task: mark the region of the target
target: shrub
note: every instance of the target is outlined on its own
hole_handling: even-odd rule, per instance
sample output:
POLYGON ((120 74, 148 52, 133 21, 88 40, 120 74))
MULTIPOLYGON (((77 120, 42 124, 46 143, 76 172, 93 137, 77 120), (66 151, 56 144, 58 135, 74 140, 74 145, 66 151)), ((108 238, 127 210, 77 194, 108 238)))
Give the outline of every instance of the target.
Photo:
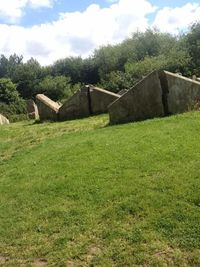
POLYGON ((1 113, 7 117, 8 119, 12 121, 12 117, 17 116, 20 114, 26 114, 26 104, 24 100, 20 97, 18 91, 16 90, 16 86, 10 79, 6 79, 2 78, 4 79, 0 79, 0 113, 1 113))

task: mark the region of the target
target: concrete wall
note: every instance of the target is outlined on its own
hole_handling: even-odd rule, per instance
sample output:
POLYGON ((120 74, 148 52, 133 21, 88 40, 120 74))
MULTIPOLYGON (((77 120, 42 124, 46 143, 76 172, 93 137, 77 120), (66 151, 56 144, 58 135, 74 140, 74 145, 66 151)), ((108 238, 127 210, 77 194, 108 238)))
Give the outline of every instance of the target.
POLYGON ((31 120, 32 119, 38 120, 39 118, 38 108, 34 101, 31 99, 26 101, 27 109, 28 116, 31 120))
POLYGON ((91 108, 91 112, 92 114, 96 114, 107 113, 108 111, 108 106, 117 99, 119 99, 120 95, 116 94, 111 92, 97 87, 91 86, 89 87, 90 93, 91 108))
POLYGON ((122 123, 134 121, 138 121, 156 117, 164 116, 164 110, 162 100, 162 89, 160 83, 159 77, 157 72, 153 72, 146 77, 140 82, 126 93, 124 94, 117 100, 110 105, 109 108, 110 123, 113 124, 118 123, 122 123))
POLYGON ((56 121, 58 120, 58 111, 60 107, 61 106, 57 103, 53 101, 46 96, 42 94, 38 94, 36 97, 36 101, 38 109, 40 120, 43 121, 47 120, 56 121))
POLYGON ((0 115, 0 125, 9 124, 9 120, 1 114, 0 115))
POLYGON ((87 87, 83 87, 82 89, 78 91, 61 106, 59 110, 59 120, 67 120, 81 118, 86 117, 90 115, 88 99, 89 90, 87 87))
POLYGON ((166 78, 167 94, 167 104, 168 114, 175 114, 185 112, 192 109, 198 104, 200 103, 200 84, 199 82, 182 76, 165 71, 164 70, 164 74, 166 78))
POLYGON ((128 90, 127 89, 124 89, 120 90, 117 94, 121 96, 121 95, 125 94, 128 90))
POLYGON ((183 112, 193 109, 195 105, 200 103, 200 82, 186 78, 180 75, 164 71, 159 72, 155 71, 147 76, 127 92, 121 96, 97 87, 91 86, 86 86, 77 92, 61 106, 47 97, 41 94, 36 96, 40 119, 41 120, 65 120, 81 118, 96 114, 106 113, 109 110, 110 122, 112 124, 143 120, 156 117, 160 117, 183 112))
POLYGON ((158 72, 155 71, 146 77, 140 82, 117 100, 109 106, 109 110, 110 122, 112 124, 116 123, 120 123, 143 120, 150 118, 166 116, 171 114, 175 114, 185 112, 191 110, 200 105, 200 82, 182 76, 178 74, 174 74, 166 71, 162 71, 158 72))
POLYGON ((108 105, 121 96, 118 95, 110 92, 93 86, 86 86, 82 88, 82 89, 78 91, 60 107, 59 112, 59 120, 65 120, 81 118, 89 116, 95 114, 99 114, 103 113, 108 112, 108 105))

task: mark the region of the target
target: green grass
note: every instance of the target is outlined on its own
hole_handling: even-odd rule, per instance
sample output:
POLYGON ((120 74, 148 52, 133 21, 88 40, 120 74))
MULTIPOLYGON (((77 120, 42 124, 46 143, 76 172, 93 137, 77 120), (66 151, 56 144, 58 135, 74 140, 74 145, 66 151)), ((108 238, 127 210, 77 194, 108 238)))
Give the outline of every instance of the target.
POLYGON ((136 123, 114 126, 108 126, 108 119, 106 115, 80 120, 58 123, 33 124, 33 122, 23 122, 0 127, 0 265, 5 266, 143 266, 200 266, 200 192, 199 188, 200 172, 200 113, 194 112, 182 115, 136 123))

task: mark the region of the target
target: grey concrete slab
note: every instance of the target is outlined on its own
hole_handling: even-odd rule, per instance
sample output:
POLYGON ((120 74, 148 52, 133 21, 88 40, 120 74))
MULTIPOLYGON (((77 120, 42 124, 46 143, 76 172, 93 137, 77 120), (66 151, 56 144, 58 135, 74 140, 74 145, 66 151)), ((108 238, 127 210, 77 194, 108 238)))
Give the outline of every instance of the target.
POLYGON ((28 117, 31 119, 39 120, 37 119, 39 119, 39 115, 38 108, 34 101, 31 99, 30 99, 26 101, 27 109, 28 117))
POLYGON ((38 94, 36 97, 36 101, 38 109, 40 120, 43 121, 47 120, 56 121, 58 120, 58 111, 60 107, 60 105, 56 102, 55 102, 43 94, 38 94))
POLYGON ((108 112, 108 105, 121 96, 118 95, 108 91, 91 85, 87 85, 82 88, 78 91, 61 106, 59 110, 59 120, 65 120, 81 118, 87 117, 91 115, 99 114, 108 112))
POLYGON ((86 117, 90 115, 89 104, 89 89, 88 87, 84 87, 79 90, 62 105, 59 110, 59 120, 65 120, 76 119, 86 117))
POLYGON ((0 115, 0 125, 9 124, 9 120, 4 116, 1 114, 0 115))
POLYGON ((168 114, 174 114, 186 112, 195 108, 195 106, 200 104, 200 83, 196 80, 191 79, 166 71, 164 71, 164 75, 166 76, 167 88, 167 98, 168 110, 168 114))
POLYGON ((106 113, 108 112, 108 107, 111 103, 120 98, 120 95, 116 94, 106 90, 94 86, 90 86, 89 88, 90 92, 91 110, 92 115, 93 114, 97 114, 106 113))
POLYGON ((112 124, 130 122, 143 120, 152 118, 156 117, 160 117, 164 116, 164 110, 162 100, 163 102, 162 90, 158 73, 155 71, 147 76, 127 92, 109 106, 108 111, 109 109, 110 123, 112 124))

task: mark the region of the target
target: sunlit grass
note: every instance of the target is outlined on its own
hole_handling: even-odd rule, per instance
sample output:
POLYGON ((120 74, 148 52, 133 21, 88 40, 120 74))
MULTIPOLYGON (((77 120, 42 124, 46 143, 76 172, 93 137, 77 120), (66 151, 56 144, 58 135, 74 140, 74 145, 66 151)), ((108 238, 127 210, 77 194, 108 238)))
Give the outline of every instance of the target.
POLYGON ((0 265, 5 266, 200 266, 200 192, 199 187, 200 167, 200 116, 199 112, 195 112, 167 118, 116 126, 108 126, 108 117, 104 115, 81 120, 58 123, 32 124, 34 122, 24 122, 0 127, 0 199, 1 203, 0 218, 0 265))

